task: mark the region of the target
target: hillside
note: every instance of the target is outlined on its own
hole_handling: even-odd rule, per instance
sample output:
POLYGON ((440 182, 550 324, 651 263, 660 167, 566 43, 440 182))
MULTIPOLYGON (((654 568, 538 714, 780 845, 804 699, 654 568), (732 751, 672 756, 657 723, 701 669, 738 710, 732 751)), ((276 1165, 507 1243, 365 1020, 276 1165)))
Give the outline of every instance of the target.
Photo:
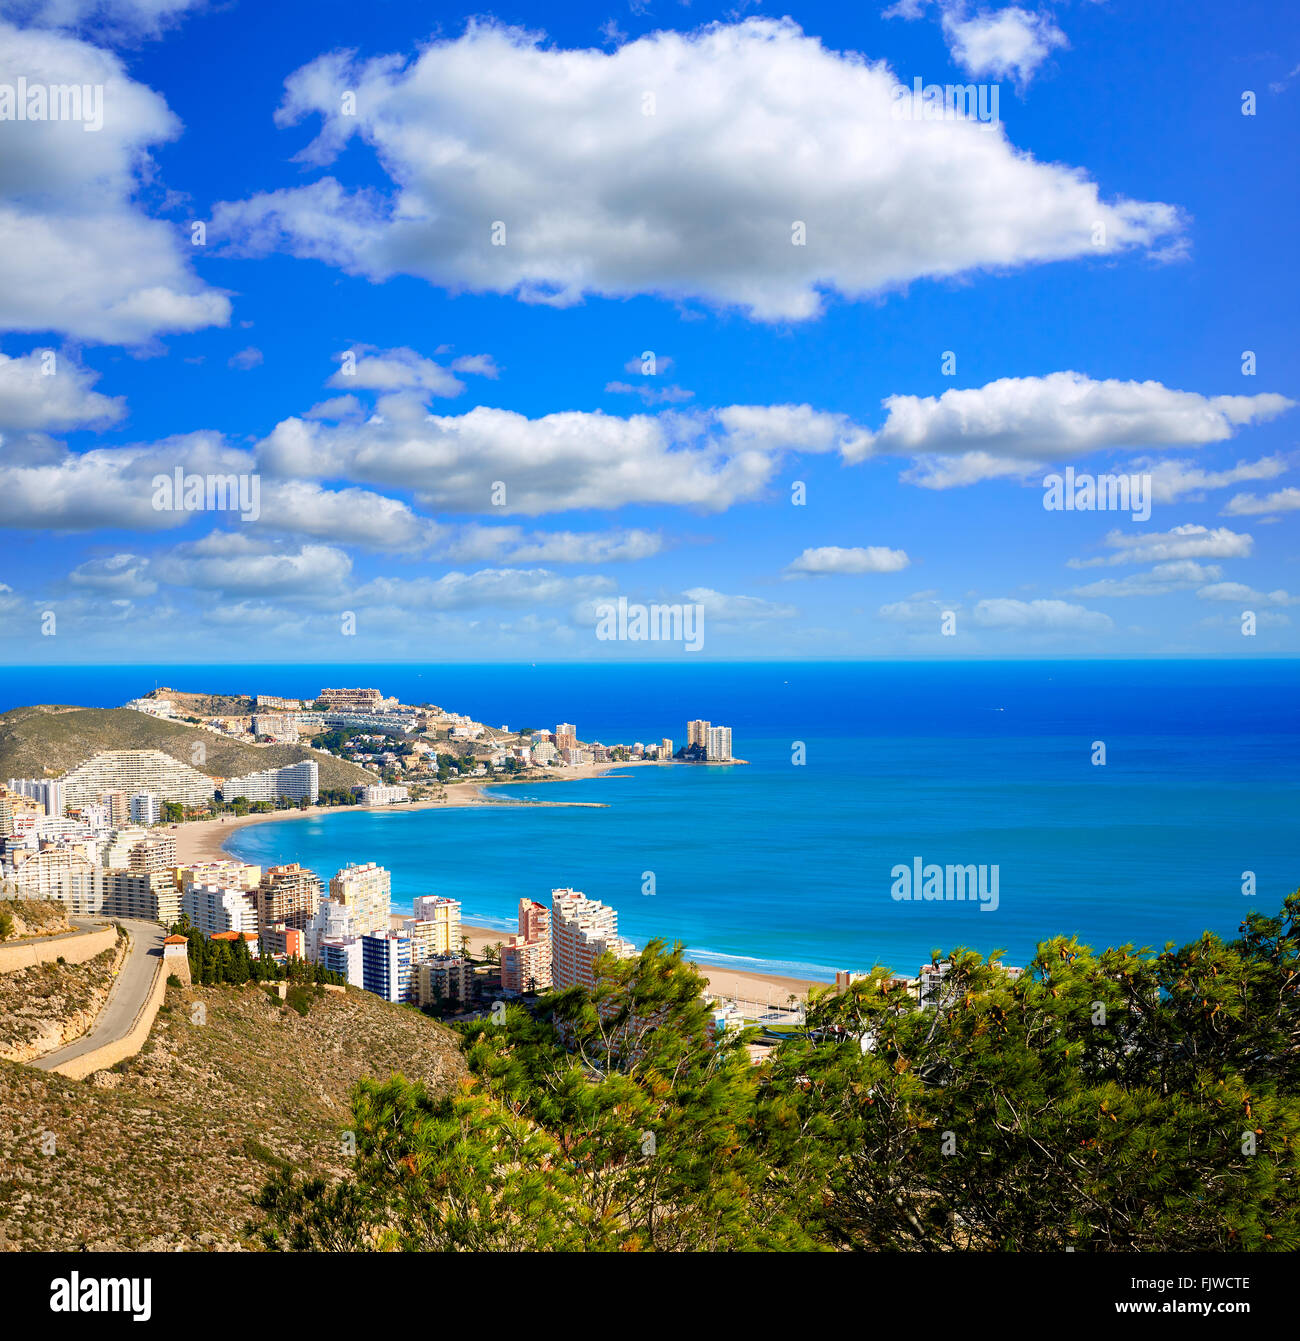
POLYGON ((103 709, 48 705, 12 708, 0 716, 0 778, 49 776, 72 769, 101 749, 158 749, 185 763, 190 763, 193 743, 200 739, 206 749, 206 761, 195 767, 213 777, 233 777, 314 758, 318 763, 321 789, 345 788, 374 781, 374 776, 357 766, 300 745, 249 746, 192 726, 168 722, 130 709, 103 709))
POLYGON ((0 1061, 0 1248, 9 1250, 104 1249, 193 1249, 253 1246, 243 1231, 253 1212, 250 1202, 282 1161, 333 1178, 345 1169, 340 1135, 350 1122, 349 1089, 363 1075, 386 1078, 396 1070, 440 1093, 454 1087, 465 1071, 454 1035, 410 1007, 393 1006, 357 989, 314 997, 306 1017, 253 986, 169 990, 143 1052, 119 1068, 80 1082, 0 1061), (54 1133, 54 1154, 42 1153, 43 1133, 54 1133))

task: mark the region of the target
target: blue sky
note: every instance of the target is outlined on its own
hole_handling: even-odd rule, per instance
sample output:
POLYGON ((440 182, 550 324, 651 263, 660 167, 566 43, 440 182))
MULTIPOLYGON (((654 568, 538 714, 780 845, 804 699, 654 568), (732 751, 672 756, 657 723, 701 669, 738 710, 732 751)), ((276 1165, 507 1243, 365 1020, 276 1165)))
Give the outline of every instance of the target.
POLYGON ((6 85, 102 85, 104 123, 0 119, 0 659, 10 662, 678 657, 1294 655, 1300 614, 1295 222, 1300 33, 1289 6, 1070 2, 991 6, 920 0, 889 6, 513 5, 488 12, 411 4, 189 4, 184 0, 0 0, 0 118, 6 85), (597 639, 598 605, 618 599, 702 607, 704 649, 597 639), (1149 479, 1151 513, 1045 510, 1043 478, 1066 469, 1149 479), (159 509, 155 478, 175 472, 255 479, 259 514, 159 509), (896 91, 914 81, 996 89, 998 120, 904 118, 896 91))

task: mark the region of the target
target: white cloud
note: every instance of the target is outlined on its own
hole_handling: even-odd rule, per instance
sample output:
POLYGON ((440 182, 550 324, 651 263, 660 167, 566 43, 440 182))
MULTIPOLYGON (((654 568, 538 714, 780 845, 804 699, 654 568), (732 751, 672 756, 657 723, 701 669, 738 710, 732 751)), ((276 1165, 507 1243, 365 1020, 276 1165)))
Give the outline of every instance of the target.
POLYGON ((1285 458, 1278 454, 1253 461, 1238 461, 1235 466, 1219 471, 1202 469, 1185 460, 1160 460, 1148 457, 1135 460, 1120 468, 1125 473, 1142 473, 1150 476, 1152 502, 1168 503, 1240 482, 1275 478, 1288 468, 1285 458))
POLYGON ((960 603, 942 604, 933 593, 919 592, 901 601, 884 604, 878 610, 880 617, 890 622, 914 625, 930 625, 938 629, 938 621, 943 610, 961 610, 960 603))
POLYGON ((971 622, 983 628, 1039 633, 1084 633, 1105 632, 1113 629, 1113 622, 1108 615, 1060 600, 1041 599, 1026 601, 1009 598, 980 599, 971 613, 971 622))
POLYGON ((246 371, 261 365, 265 360, 261 350, 254 346, 250 346, 233 355, 228 361, 228 366, 235 370, 246 371))
POLYGON ((854 574, 899 572, 910 564, 910 560, 905 551, 879 546, 845 548, 832 546, 805 549, 785 570, 791 574, 854 574))
POLYGON ((1147 573, 1133 574, 1120 579, 1106 578, 1072 589, 1069 594, 1083 599, 1141 597, 1160 595, 1217 580, 1223 571, 1218 565, 1203 565, 1190 560, 1180 560, 1157 565, 1147 573))
POLYGON ((260 525, 285 532, 391 552, 408 552, 426 549, 436 541, 442 531, 436 522, 415 513, 406 503, 362 488, 326 489, 314 483, 300 480, 277 481, 265 480, 262 485, 260 525))
POLYGON ((1282 606, 1300 603, 1300 597, 1294 597, 1282 589, 1267 593, 1259 592, 1244 584, 1235 582, 1223 582, 1204 587, 1197 591, 1197 596, 1205 600, 1238 603, 1244 602, 1265 605, 1282 606))
POLYGON ((1249 557, 1253 546, 1253 537, 1246 533, 1236 533, 1225 527, 1210 529, 1197 524, 1185 524, 1162 534, 1152 532, 1129 535, 1116 531, 1109 532, 1103 543, 1117 552, 1106 557, 1067 560, 1067 567, 1077 568, 1149 562, 1157 563, 1183 559, 1220 559, 1249 557))
POLYGON ((400 272, 452 290, 514 294, 526 301, 569 305, 588 295, 619 297, 648 293, 741 308, 760 321, 801 320, 818 315, 828 292, 856 299, 933 278, 1162 245, 1182 232, 1180 213, 1170 205, 1119 199, 1107 204, 1081 169, 1038 162, 1009 143, 1001 125, 899 119, 893 94, 902 87, 884 63, 828 49, 789 20, 752 19, 689 32, 656 31, 614 50, 564 50, 517 30, 475 21, 459 39, 431 42, 410 60, 389 54, 364 62, 334 51, 292 74, 277 120, 285 126, 319 114, 323 130, 300 159, 316 167, 333 161, 353 134, 370 145, 395 184, 388 193, 369 187, 351 193, 333 177, 217 206, 211 235, 250 255, 278 248, 381 281, 400 272), (356 115, 341 115, 341 94, 356 93, 356 115), (804 224, 805 245, 792 245, 794 222, 804 224), (655 95, 654 115, 642 113, 645 92, 655 95), (1105 246, 1093 243, 1096 224, 1105 224, 1105 246))
POLYGON ((85 120, 5 121, 0 143, 0 331, 57 331, 91 342, 139 344, 163 332, 188 331, 228 322, 230 306, 225 296, 205 287, 192 272, 177 229, 147 216, 133 198, 153 170, 148 147, 177 138, 181 126, 159 95, 130 78, 116 55, 55 32, 16 29, 0 21, 0 43, 9 70, 23 72, 31 85, 103 85, 103 125, 89 134, 85 120))
POLYGON ((174 25, 186 14, 205 6, 207 0, 0 0, 0 16, 27 26, 91 32, 97 36, 110 39, 126 39, 155 38, 174 25))
POLYGON ((73 585, 90 589, 108 596, 145 597, 157 592, 157 585, 147 574, 149 559, 134 554, 124 553, 104 558, 87 560, 71 571, 68 576, 73 585))
POLYGON ((710 588, 696 587, 682 592, 688 601, 701 606, 706 620, 730 624, 793 618, 799 613, 796 607, 767 601, 761 598, 735 594, 725 594, 710 588))
POLYGON ((73 453, 56 444, 42 457, 18 456, 10 462, 0 462, 0 527, 81 531, 101 528, 159 530, 185 525, 194 514, 153 509, 153 479, 156 474, 171 474, 177 466, 194 473, 244 473, 253 467, 250 455, 225 447, 219 435, 201 432, 164 439, 148 446, 128 446, 73 453))
POLYGON ((573 603, 612 590, 614 585, 610 579, 596 575, 565 577, 540 569, 484 569, 473 573, 454 571, 437 578, 398 579, 379 578, 356 590, 350 597, 360 609, 393 608, 404 611, 464 609, 499 606, 541 606, 573 603))
POLYGON ((1241 426, 1271 419, 1293 407, 1294 402, 1278 394, 1209 397, 1167 388, 1158 382, 1097 381, 1077 372, 1063 371, 1042 377, 1002 378, 978 388, 948 390, 938 397, 896 395, 886 398, 887 421, 876 434, 865 434, 857 446, 848 448, 848 457, 887 454, 922 457, 921 465, 904 478, 931 488, 946 488, 996 476, 1024 474, 1044 462, 1069 460, 1103 448, 1189 446, 1226 440, 1241 426))
POLYGON ((259 446, 259 456, 268 473, 305 478, 348 478, 358 483, 413 489, 422 507, 475 513, 489 509, 497 481, 507 486, 503 511, 528 515, 587 508, 613 509, 631 503, 666 503, 719 511, 764 492, 787 450, 829 452, 852 438, 853 430, 841 416, 819 415, 805 406, 733 407, 709 413, 614 416, 598 412, 565 411, 533 419, 512 411, 480 406, 460 416, 429 415, 417 395, 384 397, 381 414, 361 423, 326 424, 291 418, 281 422, 259 446))
POLYGON ((1223 515, 1259 515, 1300 509, 1300 488, 1288 487, 1261 497, 1257 495, 1244 493, 1235 495, 1223 509, 1223 515))
MULTIPOLYGON (((353 371, 347 371, 347 364, 329 378, 327 385, 348 391, 367 390, 386 392, 413 390, 422 392, 427 396, 454 397, 464 391, 465 385, 446 368, 408 348, 379 350, 372 346, 356 346, 351 352, 356 357, 353 371)), ((464 371, 474 371, 467 366, 464 371)))
POLYGON ((945 8, 942 21, 949 48, 955 60, 969 73, 977 77, 1012 78, 1023 87, 1053 51, 1068 46, 1066 37, 1047 14, 1030 12, 1016 6, 1000 10, 982 10, 968 18, 963 8, 950 5, 945 8))
POLYGON ((634 529, 603 532, 525 532, 519 527, 490 527, 474 525, 461 529, 446 546, 447 552, 457 559, 506 560, 512 563, 546 563, 591 564, 648 558, 660 552, 663 546, 662 536, 644 530, 634 529))
MULTIPOLYGON (((982 9, 972 15, 965 0, 937 0, 941 23, 950 54, 967 72, 976 76, 1013 77, 1018 85, 1025 86, 1053 50, 1068 47, 1068 41, 1048 13, 1034 13, 1016 6, 998 10, 982 9)), ((922 17, 931 6, 933 0, 899 0, 882 15, 912 20, 922 17)))
POLYGON ((288 595, 339 592, 351 574, 352 563, 344 551, 332 546, 306 543, 295 551, 266 548, 253 538, 236 533, 215 532, 199 541, 179 546, 157 557, 153 567, 159 579, 170 584, 239 595, 288 595))
POLYGON ((125 399, 107 397, 91 390, 98 376, 53 350, 36 350, 24 356, 9 357, 0 352, 0 431, 67 431, 80 428, 106 426, 119 421, 125 413, 125 399))

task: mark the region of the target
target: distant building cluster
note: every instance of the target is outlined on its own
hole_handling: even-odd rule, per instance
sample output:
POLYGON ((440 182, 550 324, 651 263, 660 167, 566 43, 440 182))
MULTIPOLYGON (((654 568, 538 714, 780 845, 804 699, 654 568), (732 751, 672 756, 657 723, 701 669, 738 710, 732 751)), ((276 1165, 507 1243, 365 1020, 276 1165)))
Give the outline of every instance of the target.
POLYGON ((730 727, 712 724, 708 721, 700 720, 692 720, 687 722, 687 750, 708 761, 728 761, 733 759, 732 746, 732 733, 730 727))

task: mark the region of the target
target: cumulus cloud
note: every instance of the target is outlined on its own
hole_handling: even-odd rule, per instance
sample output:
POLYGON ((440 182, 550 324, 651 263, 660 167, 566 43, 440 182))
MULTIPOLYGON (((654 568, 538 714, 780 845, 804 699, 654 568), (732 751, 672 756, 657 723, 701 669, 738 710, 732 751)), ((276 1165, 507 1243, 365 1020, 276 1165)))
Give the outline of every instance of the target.
POLYGON ((366 609, 387 607, 405 611, 427 609, 443 610, 501 606, 520 606, 531 607, 575 603, 612 590, 614 585, 611 579, 597 575, 567 577, 540 568, 536 569, 484 569, 474 572, 453 571, 436 578, 397 579, 379 578, 357 589, 350 598, 366 609))
POLYGON ((859 432, 843 416, 820 414, 806 406, 730 407, 708 413, 615 416, 597 412, 565 411, 532 419, 516 412, 481 406, 459 416, 430 415, 417 395, 397 393, 384 398, 381 414, 365 421, 330 424, 291 418, 281 422, 259 446, 259 457, 270 474, 305 478, 348 478, 355 482, 413 489, 421 506, 451 511, 483 511, 492 503, 495 483, 505 483, 504 511, 529 515, 585 508, 613 509, 631 503, 667 503, 717 511, 762 494, 788 451, 825 452, 844 448, 859 432))
POLYGON ((357 487, 330 490, 308 480, 263 481, 261 500, 261 514, 258 524, 269 529, 393 552, 418 551, 430 547, 443 532, 437 523, 414 512, 405 502, 357 487))
POLYGON ((540 35, 477 21, 457 39, 430 42, 413 58, 329 52, 290 76, 277 118, 282 127, 319 115, 321 132, 299 159, 314 167, 332 163, 354 134, 371 147, 393 183, 387 191, 367 185, 351 191, 334 176, 219 205, 211 233, 245 255, 281 249, 377 280, 408 273, 448 289, 511 294, 531 303, 572 304, 589 295, 623 297, 646 293, 739 308, 762 322, 816 317, 828 293, 859 300, 915 281, 1165 245, 1180 236, 1183 220, 1170 204, 1102 199, 1098 186, 1076 167, 1038 162, 1009 142, 1004 128, 966 120, 910 121, 896 116, 899 82, 884 63, 828 49, 789 20, 751 19, 685 33, 654 32, 609 52, 544 45, 540 35), (340 114, 344 91, 356 93, 356 115, 340 114), (1105 225, 1105 245, 1093 242, 1096 224, 1105 225))
POLYGON ((1198 445, 1226 440, 1241 426, 1271 420, 1294 406, 1294 402, 1278 394, 1212 397, 1170 389, 1158 382, 1097 381, 1071 370, 1043 376, 999 379, 978 388, 952 389, 936 397, 896 395, 885 398, 886 422, 878 432, 865 435, 845 453, 851 459, 884 453, 922 458, 905 479, 930 488, 948 488, 1002 475, 1023 475, 1042 468, 1042 463, 1073 459, 1099 449, 1141 446, 1151 448, 1198 445))
MULTIPOLYGON (((972 14, 965 0, 937 0, 941 24, 950 53, 967 72, 976 76, 1013 77, 1019 86, 1025 86, 1054 49, 1068 47, 1068 41, 1049 14, 1030 12, 1018 6, 992 10, 982 9, 972 14)), ((931 0, 900 0, 883 15, 911 20, 922 17, 931 6, 931 0)))
MULTIPOLYGON (((360 345, 340 356, 343 366, 328 381, 328 386, 349 391, 364 390, 387 392, 414 390, 429 396, 454 397, 464 391, 466 385, 448 369, 408 348, 380 350, 373 346, 360 345)), ((476 371, 479 365, 477 360, 458 360, 463 371, 476 371)), ((495 376, 495 370, 486 375, 495 376)))
POLYGON ((1115 531, 1108 533, 1103 544, 1116 552, 1108 556, 1067 560, 1067 567, 1078 568, 1148 562, 1157 563, 1183 559, 1220 559, 1249 557, 1253 546, 1253 537, 1246 533, 1236 533, 1225 527, 1211 529, 1198 524, 1187 524, 1163 533, 1150 532, 1128 535, 1115 531))
POLYGON ((842 574, 889 573, 901 571, 911 562, 905 551, 881 546, 849 547, 826 546, 806 549, 789 564, 786 571, 790 574, 842 574))
POLYGON ((237 595, 289 595, 338 592, 350 576, 353 561, 338 547, 307 543, 294 550, 267 547, 253 538, 237 533, 214 532, 201 540, 179 546, 158 556, 153 567, 159 579, 173 585, 237 595))
POLYGON ((983 10, 968 16, 962 8, 950 5, 945 8, 942 24, 953 58, 973 76, 1010 77, 1023 87, 1055 50, 1069 46, 1065 35, 1047 14, 1030 12, 1016 6, 1000 10, 983 10))
POLYGON ((189 331, 228 322, 230 306, 225 296, 205 287, 193 274, 178 234, 170 224, 148 217, 133 197, 152 170, 148 147, 177 138, 181 126, 160 96, 130 78, 116 55, 53 31, 20 30, 0 21, 0 48, 5 51, 7 69, 24 72, 30 84, 103 86, 103 125, 88 135, 85 120, 8 121, 0 138, 0 331, 58 331, 90 342, 140 344, 163 332, 189 331))
POLYGON ((1248 493, 1236 494, 1223 509, 1223 515, 1259 515, 1300 509, 1300 488, 1288 487, 1263 496, 1248 493))
POLYGON ((154 509, 153 478, 160 473, 170 476, 177 466, 194 473, 247 473, 253 468, 249 454, 228 448, 217 434, 201 432, 171 437, 147 446, 128 446, 75 453, 53 443, 45 454, 34 457, 24 453, 0 464, 0 527, 80 531, 102 528, 154 531, 183 526, 195 514, 154 509))
POLYGON ((75 362, 53 350, 36 350, 24 356, 10 357, 0 353, 0 431, 40 431, 59 432, 82 428, 108 426, 120 420, 125 412, 125 401, 122 397, 110 398, 92 390, 97 374, 78 366, 75 362))
POLYGON ((526 532, 520 527, 490 527, 474 525, 459 529, 446 545, 447 552, 457 559, 497 559, 517 563, 546 563, 589 564, 644 559, 659 553, 663 547, 663 536, 640 529, 614 530, 606 532, 526 532))

